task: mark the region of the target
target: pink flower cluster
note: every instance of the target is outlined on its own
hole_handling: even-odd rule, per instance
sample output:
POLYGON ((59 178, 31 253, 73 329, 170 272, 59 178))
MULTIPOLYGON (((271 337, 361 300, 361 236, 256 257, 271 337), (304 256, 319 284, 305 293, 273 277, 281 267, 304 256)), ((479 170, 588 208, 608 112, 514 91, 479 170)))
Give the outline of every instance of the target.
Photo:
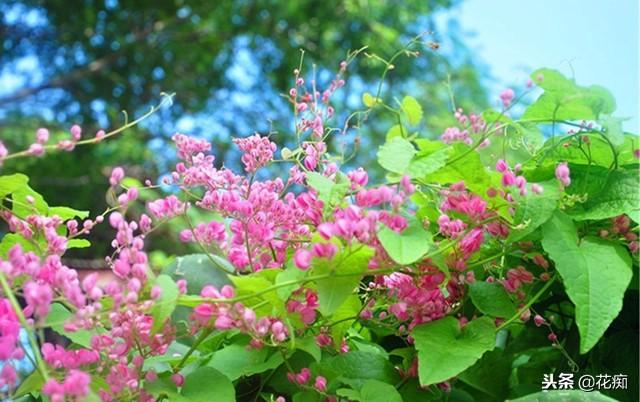
POLYGON ((610 230, 604 229, 600 231, 600 236, 605 238, 610 236, 616 238, 622 237, 627 243, 629 250, 636 255, 640 250, 640 244, 638 239, 638 235, 631 230, 631 221, 627 215, 620 215, 611 219, 611 226, 610 230))
MULTIPOLYGON (((397 320, 402 322, 409 321, 408 330, 419 324, 429 322, 444 317, 450 310, 451 303, 456 299, 457 292, 454 281, 447 285, 449 292, 449 298, 445 297, 440 287, 445 278, 443 273, 434 268, 426 267, 422 269, 422 275, 416 277, 406 274, 397 272, 383 277, 381 285, 385 287, 390 297, 398 301, 389 306, 388 310, 397 320)), ((400 333, 404 330, 405 326, 400 326, 400 333)), ((386 312, 380 318, 385 319, 386 312)))
MULTIPOLYGON (((440 137, 443 142, 447 144, 451 144, 455 142, 461 142, 469 145, 473 144, 474 141, 471 135, 483 133, 487 128, 487 124, 481 116, 474 114, 466 115, 463 110, 460 108, 455 111, 454 115, 460 126, 448 127, 440 137)), ((489 145, 489 141, 487 138, 480 146, 485 146, 489 145)))
POLYGON ((17 374, 15 369, 10 360, 21 360, 24 356, 24 351, 20 345, 20 333, 21 325, 15 312, 8 299, 4 298, 0 298, 0 360, 3 364, 2 370, 0 370, 0 389, 5 387, 12 388, 17 382, 17 374))
POLYGON ((303 289, 301 288, 293 292, 292 297, 286 302, 286 308, 289 313, 293 313, 296 312, 300 314, 300 318, 305 325, 308 325, 312 323, 316 320, 317 310, 319 306, 317 293, 310 289, 303 289), (297 300, 304 292, 304 300, 297 300))
POLYGON ((325 129, 325 121, 334 115, 334 110, 330 103, 330 99, 337 90, 345 85, 345 81, 341 77, 346 72, 347 61, 341 62, 339 71, 331 82, 328 88, 322 92, 318 91, 316 88, 315 76, 312 81, 312 91, 307 91, 304 78, 300 77, 300 71, 296 69, 294 73, 297 85, 289 90, 289 99, 293 106, 296 116, 296 131, 301 134, 309 132, 311 137, 315 140, 319 140, 323 137, 325 129))
POLYGON ((243 163, 247 172, 252 173, 265 166, 273 160, 273 155, 277 146, 266 137, 262 137, 256 134, 245 138, 238 138, 233 140, 233 141, 243 153, 242 158, 243 163))
POLYGON ((288 329, 279 319, 264 317, 258 318, 255 311, 238 302, 234 302, 235 292, 231 286, 225 285, 219 290, 210 284, 202 289, 201 294, 202 298, 212 299, 211 302, 200 304, 194 308, 192 316, 198 325, 192 329, 196 331, 202 328, 213 328, 221 330, 237 329, 252 336, 251 347, 260 348, 267 342, 272 343, 283 343, 288 337, 288 329))

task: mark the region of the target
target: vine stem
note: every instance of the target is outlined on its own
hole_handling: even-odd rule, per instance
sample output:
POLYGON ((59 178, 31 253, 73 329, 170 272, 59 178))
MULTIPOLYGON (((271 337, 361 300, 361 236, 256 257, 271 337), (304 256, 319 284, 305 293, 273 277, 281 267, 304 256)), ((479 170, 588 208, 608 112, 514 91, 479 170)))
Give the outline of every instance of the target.
MULTIPOLYGON (((127 129, 136 125, 153 114, 166 104, 172 103, 175 94, 170 94, 162 93, 163 98, 159 104, 152 106, 148 112, 133 121, 129 122, 127 120, 125 111, 125 124, 122 126, 112 131, 107 133, 101 138, 91 138, 75 142, 75 145, 82 145, 95 144, 118 134, 127 129)), ((2 161, 4 161, 16 158, 30 156, 28 149, 5 156, 2 161)), ((58 150, 57 143, 43 146, 44 150, 58 150)))
POLYGON ((516 320, 528 309, 544 294, 555 281, 557 277, 557 273, 524 305, 521 309, 508 320, 496 328, 496 333, 497 332, 505 328, 510 324, 516 320))
POLYGON ((206 330, 202 332, 202 333, 196 341, 192 344, 191 348, 187 351, 183 357, 179 362, 173 369, 176 373, 180 371, 184 366, 189 358, 194 352, 201 343, 205 341, 208 336, 212 333, 212 330, 206 330))
POLYGON ((23 328, 27 333, 29 342, 34 354, 38 371, 40 372, 45 382, 49 379, 48 373, 40 352, 37 341, 34 336, 34 332, 29 330, 31 327, 27 322, 21 307, 18 302, 12 290, 11 289, 3 271, 0 269, 0 284, 5 295, 9 301, 23 328))
POLYGON ((316 280, 329 279, 327 278, 338 277, 361 276, 399 272, 394 269, 380 269, 378 270, 370 270, 362 272, 346 273, 339 273, 331 272, 326 274, 314 275, 297 280, 288 281, 273 285, 260 291, 245 295, 227 299, 214 299, 197 296, 180 296, 178 299, 178 305, 193 307, 201 303, 232 303, 254 298, 281 288, 316 280))

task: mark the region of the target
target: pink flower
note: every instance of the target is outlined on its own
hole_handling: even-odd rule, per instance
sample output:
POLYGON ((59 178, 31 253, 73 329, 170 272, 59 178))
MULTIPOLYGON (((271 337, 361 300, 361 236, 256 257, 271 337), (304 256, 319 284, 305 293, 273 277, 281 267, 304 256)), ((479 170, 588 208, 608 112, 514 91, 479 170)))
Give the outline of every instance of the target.
POLYGON ((28 154, 34 156, 42 156, 44 153, 44 147, 39 143, 34 143, 32 144, 31 144, 28 150, 28 154))
POLYGON ((314 386, 317 390, 321 392, 325 392, 327 388, 327 381, 325 377, 321 376, 317 376, 315 380, 314 386))
POLYGON ((178 373, 176 373, 171 376, 171 379, 177 387, 181 387, 184 383, 184 376, 178 373))
POLYGON ((273 155, 277 146, 266 137, 262 137, 257 134, 246 138, 233 139, 233 141, 243 152, 242 160, 246 171, 251 173, 254 172, 261 167, 265 166, 273 160, 273 155))
POLYGON ((368 173, 361 167, 356 170, 350 171, 347 175, 351 183, 351 188, 354 190, 366 186, 368 181, 368 173))
POLYGON ((567 187, 569 186, 571 182, 570 175, 570 171, 568 166, 566 162, 565 162, 558 164, 555 171, 556 178, 562 183, 563 187, 567 187))
POLYGON ((504 187, 507 187, 512 186, 516 184, 516 177, 514 173, 510 171, 505 171, 502 176, 502 178, 501 182, 504 187))
POLYGON ((45 128, 39 128, 36 133, 36 141, 37 143, 42 144, 46 143, 49 139, 49 131, 45 128))
POLYGON ((113 169, 111 173, 109 181, 111 186, 114 187, 120 184, 125 175, 123 168, 118 166, 113 169))
POLYGON ((481 228, 475 228, 464 237, 460 242, 460 248, 464 255, 469 256, 475 252, 475 251, 479 250, 484 238, 483 236, 483 232, 481 228))
POLYGON ((507 171, 508 170, 508 166, 505 160, 501 159, 496 163, 496 170, 501 173, 503 173, 507 171))
POLYGON ((296 266, 300 269, 305 270, 309 268, 311 264, 312 255, 308 250, 304 249, 297 249, 294 255, 294 262, 296 266))
POLYGON ((33 310, 37 317, 43 318, 48 314, 51 303, 53 299, 53 292, 50 285, 38 283, 29 280, 24 286, 24 296, 28 306, 33 310))
POLYGON ((544 190, 544 189, 540 184, 534 183, 531 188, 534 193, 537 194, 542 194, 544 190))
POLYGON ((299 373, 295 375, 295 381, 299 384, 304 384, 308 382, 310 378, 310 370, 307 368, 303 368, 299 373))
POLYGON ((505 108, 509 107, 511 103, 515 96, 514 92, 511 88, 507 88, 500 94, 500 98, 505 108))
POLYGON ((67 395, 79 397, 83 397, 89 394, 89 386, 91 378, 88 374, 79 370, 70 370, 70 371, 64 381, 63 386, 64 391, 67 395))
POLYGON ((73 141, 79 141, 81 137, 82 128, 78 125, 73 125, 70 130, 70 132, 72 136, 73 141))
POLYGON ((4 158, 8 155, 9 151, 8 150, 2 142, 1 140, 0 142, 0 160, 4 158))
POLYGON ((175 195, 171 195, 163 199, 159 199, 148 203, 147 206, 149 212, 157 218, 170 218, 182 214, 185 210, 185 204, 178 199, 175 195))
POLYGON ((332 243, 315 243, 313 246, 313 256, 320 258, 332 259, 338 250, 336 245, 332 243))

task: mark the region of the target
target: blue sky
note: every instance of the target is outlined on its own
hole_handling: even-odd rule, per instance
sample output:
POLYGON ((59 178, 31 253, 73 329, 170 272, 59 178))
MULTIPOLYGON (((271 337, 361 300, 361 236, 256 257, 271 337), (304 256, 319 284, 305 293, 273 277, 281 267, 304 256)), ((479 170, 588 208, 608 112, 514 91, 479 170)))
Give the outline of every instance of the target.
POLYGON ((493 88, 496 92, 503 86, 523 82, 529 72, 539 67, 555 68, 576 79, 579 85, 601 85, 611 90, 618 102, 617 116, 632 118, 624 124, 626 129, 640 134, 638 115, 640 83, 639 76, 639 0, 465 0, 452 12, 459 19, 459 23, 464 32, 468 33, 467 43, 490 69, 496 84, 493 88))

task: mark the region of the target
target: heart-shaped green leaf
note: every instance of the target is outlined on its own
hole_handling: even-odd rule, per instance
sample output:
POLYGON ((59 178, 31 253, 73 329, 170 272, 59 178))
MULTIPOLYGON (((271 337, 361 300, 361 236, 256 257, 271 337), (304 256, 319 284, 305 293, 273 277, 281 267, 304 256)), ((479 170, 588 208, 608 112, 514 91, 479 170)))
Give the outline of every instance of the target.
POLYGON ((580 353, 586 353, 594 346, 621 310, 624 293, 632 277, 631 260, 628 252, 620 245, 603 239, 586 237, 579 242, 576 228, 571 220, 564 213, 556 212, 548 222, 543 225, 543 247, 555 263, 557 270, 562 277, 567 294, 576 307, 576 320, 580 335, 580 353))
POLYGON ((412 334, 418 351, 418 367, 420 384, 424 386, 442 382, 460 373, 475 363, 486 352, 493 349, 495 345, 495 326, 493 320, 487 316, 471 321, 461 329, 458 320, 453 317, 446 317, 436 321, 416 326, 412 334))

